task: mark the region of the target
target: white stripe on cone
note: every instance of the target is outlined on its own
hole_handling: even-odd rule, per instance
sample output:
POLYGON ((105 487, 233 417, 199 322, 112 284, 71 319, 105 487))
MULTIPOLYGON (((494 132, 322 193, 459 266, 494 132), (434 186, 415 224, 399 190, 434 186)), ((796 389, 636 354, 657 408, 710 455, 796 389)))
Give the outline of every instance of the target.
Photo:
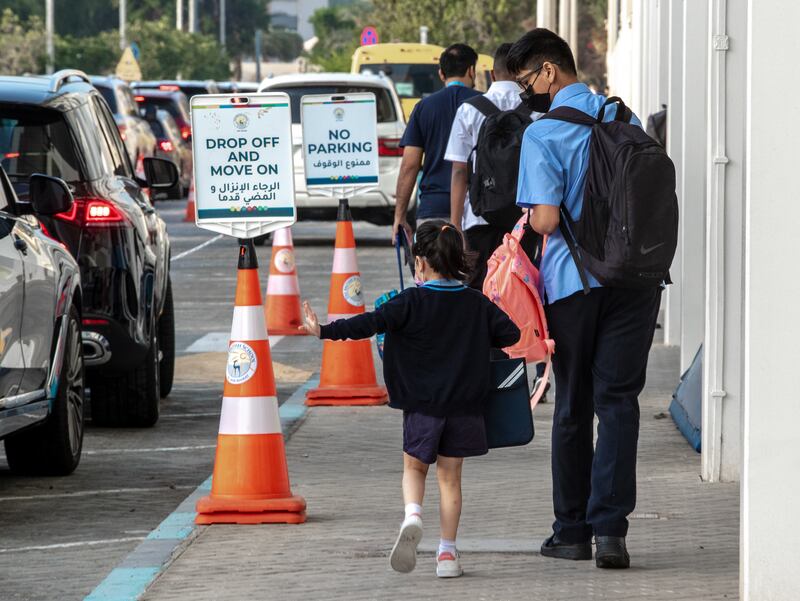
POLYGON ((267 295, 288 295, 299 296, 299 289, 297 279, 295 275, 291 275, 271 274, 268 279, 267 290, 267 295))
POLYGON ((286 246, 293 246, 291 231, 292 230, 288 227, 282 228, 275 231, 272 243, 273 247, 286 246))
POLYGON ((341 274, 349 274, 358 272, 355 248, 336 248, 334 252, 333 268, 331 272, 341 274))
POLYGON ((259 305, 255 306, 235 306, 230 339, 233 341, 243 341, 266 340, 268 339, 263 307, 259 305))
POLYGON ((219 434, 245 435, 250 434, 274 434, 282 432, 277 401, 277 397, 264 396, 262 397, 224 397, 223 400, 220 421, 219 434))

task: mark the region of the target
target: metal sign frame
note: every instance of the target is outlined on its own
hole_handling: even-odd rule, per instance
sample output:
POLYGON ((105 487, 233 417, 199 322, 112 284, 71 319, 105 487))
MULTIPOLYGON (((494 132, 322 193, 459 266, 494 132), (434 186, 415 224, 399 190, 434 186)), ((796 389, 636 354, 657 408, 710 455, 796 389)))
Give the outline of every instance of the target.
POLYGON ((294 167, 290 100, 288 94, 280 92, 265 92, 236 96, 227 94, 197 95, 191 99, 192 145, 194 156, 195 222, 198 227, 242 239, 257 237, 294 224, 298 215, 295 202, 294 167), (205 174, 212 154, 219 162, 214 165, 221 173, 229 164, 248 173, 240 175, 224 173, 205 174), (218 148, 206 131, 215 126, 224 145, 218 148), (223 181, 219 190, 207 180, 220 177, 229 180, 244 179, 247 181, 223 181), (220 154, 220 150, 232 157, 246 162, 228 163, 220 154), (235 131, 222 128, 229 118, 235 131), (231 202, 230 207, 220 207, 220 202, 231 202), (216 146, 213 150, 206 149, 210 142, 216 146), (251 169, 240 169, 249 165, 251 169))
POLYGON ((359 195, 371 192, 379 188, 380 169, 379 165, 377 123, 377 98, 373 92, 361 92, 359 93, 306 95, 301 98, 301 105, 300 109, 302 134, 302 152, 304 164, 304 175, 306 188, 309 195, 314 195, 342 199, 349 199, 359 195), (375 180, 359 184, 355 178, 352 182, 342 178, 329 183, 308 183, 308 172, 309 155, 307 151, 307 126, 305 112, 305 106, 324 104, 341 105, 358 104, 371 103, 375 113, 374 122, 374 137, 368 136, 373 145, 375 164, 375 180))

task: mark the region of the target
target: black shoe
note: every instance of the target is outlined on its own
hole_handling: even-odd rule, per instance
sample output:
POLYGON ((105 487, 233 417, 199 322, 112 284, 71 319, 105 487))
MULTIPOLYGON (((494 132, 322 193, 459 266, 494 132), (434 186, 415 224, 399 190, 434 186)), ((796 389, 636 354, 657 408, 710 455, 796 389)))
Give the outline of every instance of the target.
POLYGON ((545 540, 541 547, 540 551, 542 556, 562 559, 577 560, 592 560, 592 555, 591 542, 587 541, 582 543, 568 543, 560 541, 554 533, 552 536, 545 540))
POLYGON ((614 569, 625 569, 630 567, 630 557, 626 547, 625 537, 601 536, 595 536, 596 547, 595 558, 597 568, 614 569))

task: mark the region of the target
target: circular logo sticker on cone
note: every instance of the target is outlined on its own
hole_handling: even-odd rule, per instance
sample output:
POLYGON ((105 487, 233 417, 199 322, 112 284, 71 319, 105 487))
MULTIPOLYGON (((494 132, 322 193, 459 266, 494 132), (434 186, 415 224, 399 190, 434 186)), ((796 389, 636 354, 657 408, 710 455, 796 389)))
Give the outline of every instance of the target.
POLYGON ((361 280, 359 275, 353 275, 346 280, 343 285, 343 296, 346 301, 353 306, 360 307, 364 305, 361 280))
POLYGON ((256 354, 250 346, 242 342, 234 342, 229 347, 228 357, 226 369, 226 378, 229 383, 234 384, 241 384, 251 379, 257 369, 258 363, 256 354))
POLYGON ((275 269, 282 273, 289 273, 295 268, 295 262, 293 254, 289 249, 281 249, 276 254, 274 260, 275 269))

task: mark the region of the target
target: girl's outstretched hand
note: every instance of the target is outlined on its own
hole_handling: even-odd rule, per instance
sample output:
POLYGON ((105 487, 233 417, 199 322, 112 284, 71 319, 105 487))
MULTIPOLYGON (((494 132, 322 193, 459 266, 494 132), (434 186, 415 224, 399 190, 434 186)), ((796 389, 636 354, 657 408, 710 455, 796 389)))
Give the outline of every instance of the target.
POLYGON ((320 336, 321 330, 318 318, 310 306, 309 301, 304 301, 302 306, 303 310, 303 325, 299 327, 299 329, 317 337, 318 339, 320 336))

